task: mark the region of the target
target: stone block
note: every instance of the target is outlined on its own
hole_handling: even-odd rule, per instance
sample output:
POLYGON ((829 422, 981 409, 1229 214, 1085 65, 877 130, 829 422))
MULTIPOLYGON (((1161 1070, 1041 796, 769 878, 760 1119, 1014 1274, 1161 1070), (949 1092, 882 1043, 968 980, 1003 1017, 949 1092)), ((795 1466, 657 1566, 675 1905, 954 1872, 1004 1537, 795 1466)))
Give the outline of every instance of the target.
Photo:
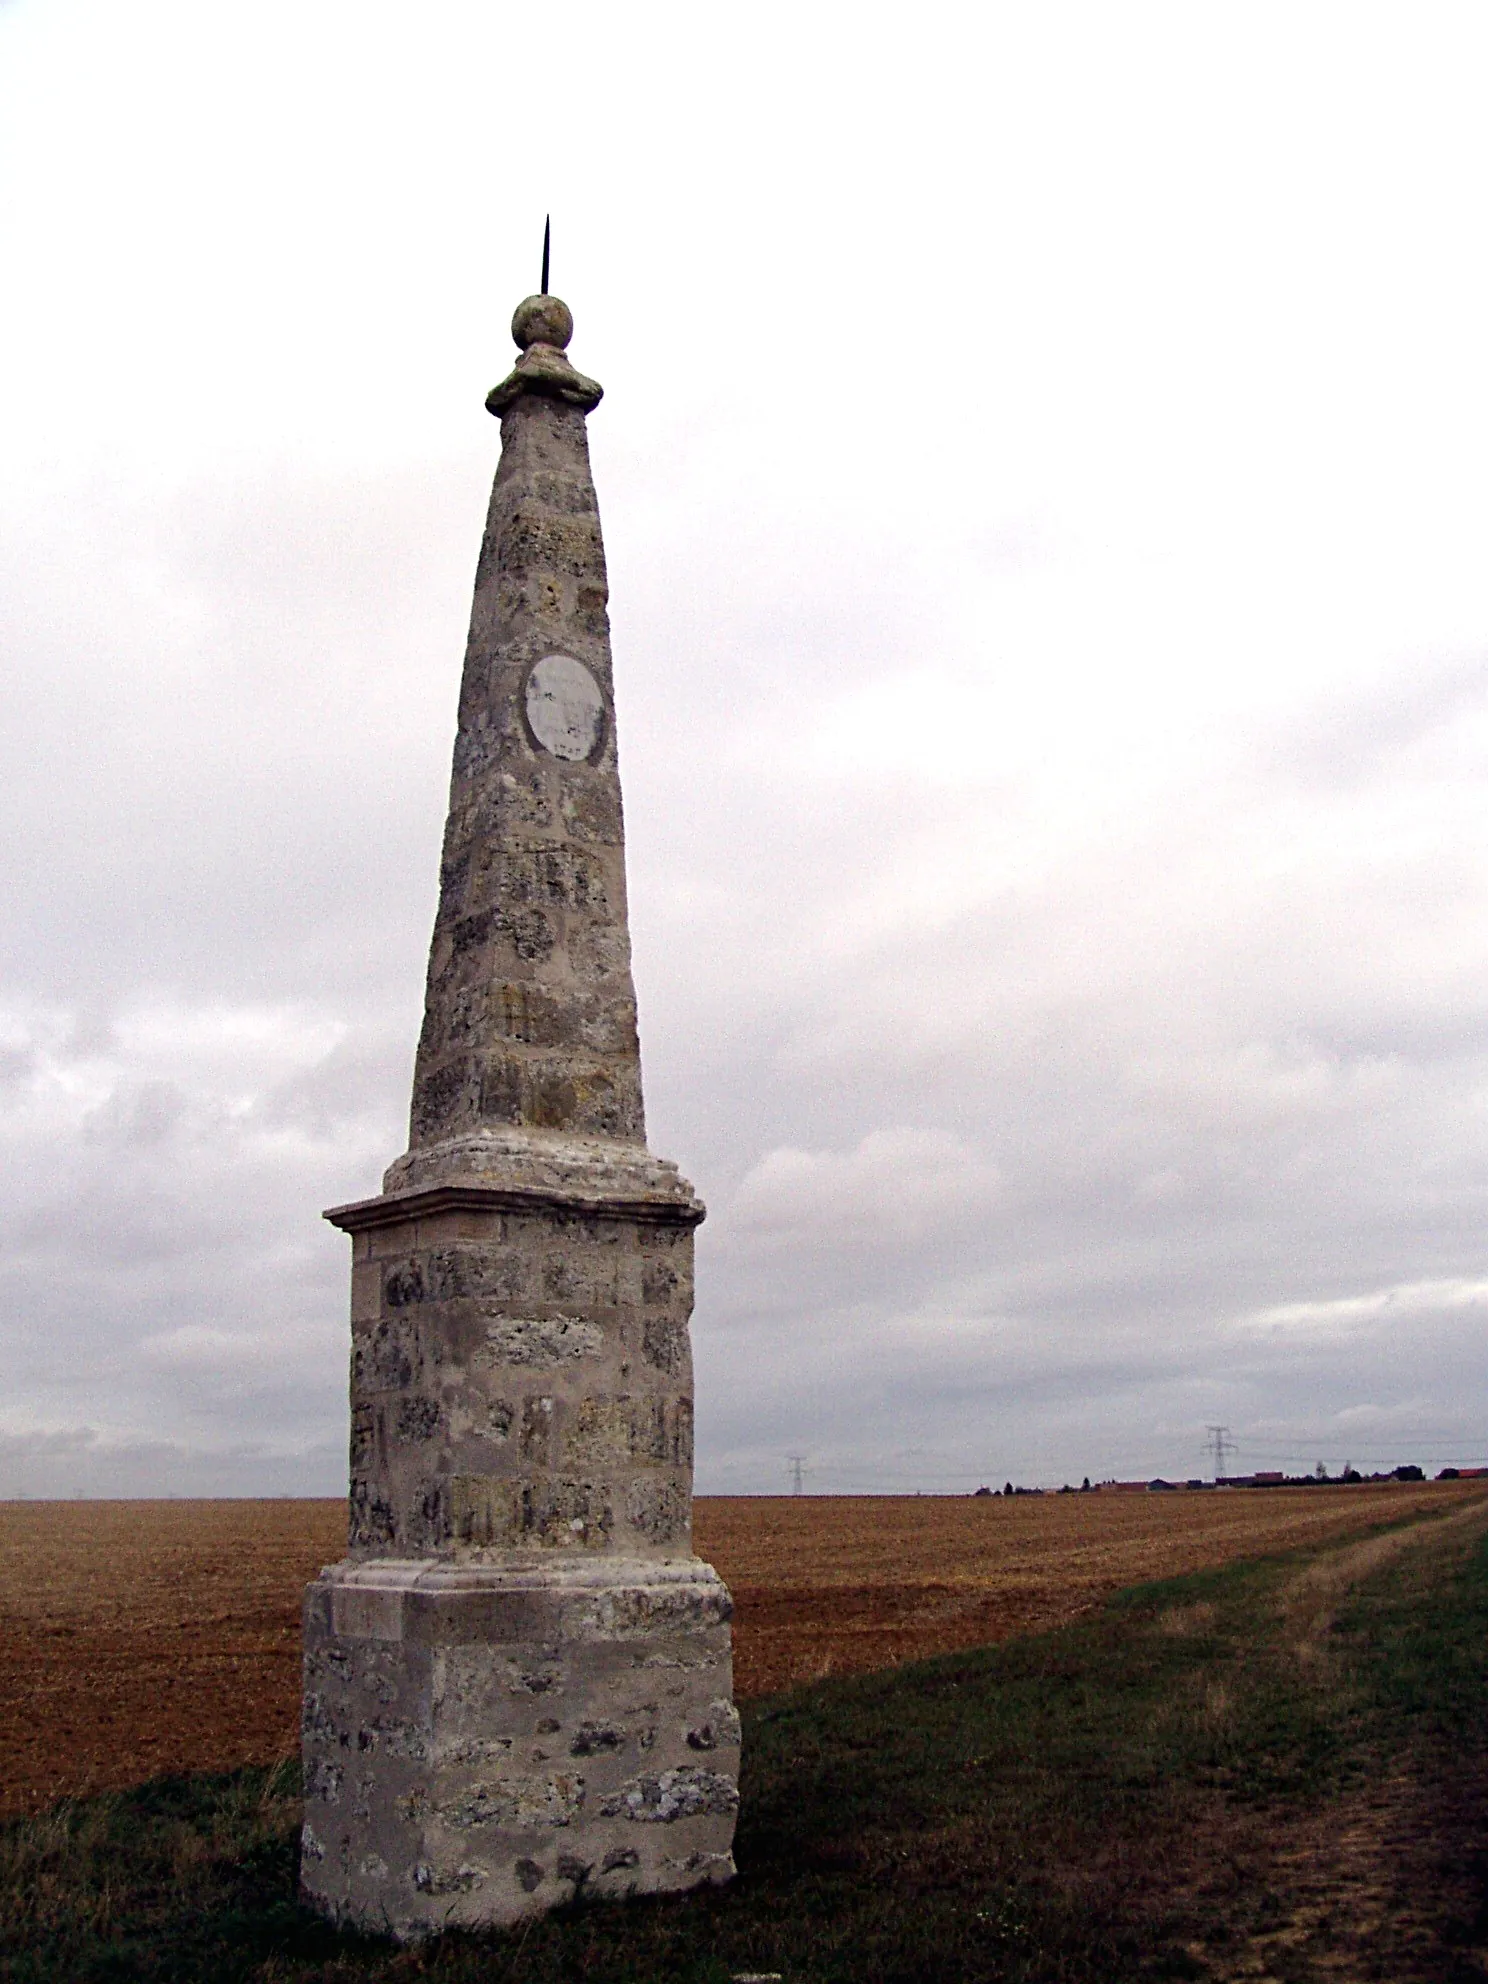
POLYGON ((577 1893, 659 1893, 729 1878, 737 1800, 738 1720, 732 1709, 728 1595, 713 1572, 692 1560, 658 1563, 608 1557, 570 1569, 442 1566, 417 1561, 333 1566, 308 1590, 305 1607, 303 1883, 308 1896, 341 1923, 410 1940, 455 1925, 509 1924, 577 1893))

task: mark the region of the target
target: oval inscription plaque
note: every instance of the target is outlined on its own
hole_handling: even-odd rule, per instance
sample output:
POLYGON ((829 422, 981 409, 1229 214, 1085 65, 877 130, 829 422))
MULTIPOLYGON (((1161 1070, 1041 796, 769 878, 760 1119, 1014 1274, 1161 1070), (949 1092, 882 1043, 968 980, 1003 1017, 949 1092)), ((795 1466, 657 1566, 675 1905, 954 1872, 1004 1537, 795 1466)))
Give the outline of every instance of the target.
POLYGON ((533 736, 544 749, 561 760, 576 762, 588 759, 601 739, 605 713, 604 694, 591 672, 575 658, 553 653, 536 662, 527 679, 525 694, 526 717, 533 736))

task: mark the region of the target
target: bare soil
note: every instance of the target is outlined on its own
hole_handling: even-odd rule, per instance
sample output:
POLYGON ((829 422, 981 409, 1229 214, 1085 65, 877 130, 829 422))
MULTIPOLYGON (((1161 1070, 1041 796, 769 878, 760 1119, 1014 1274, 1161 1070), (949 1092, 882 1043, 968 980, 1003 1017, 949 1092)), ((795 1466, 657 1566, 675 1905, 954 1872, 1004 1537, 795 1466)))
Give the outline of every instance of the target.
MULTIPOLYGON (((297 1743, 300 1591, 321 1565, 341 1555, 346 1510, 340 1501, 0 1503, 0 1816, 40 1810, 62 1797, 129 1785, 168 1771, 229 1769, 290 1754, 297 1743)), ((1483 1497, 1480 1485, 1463 1483, 1226 1492, 1009 1498, 702 1498, 696 1506, 696 1547, 727 1578, 735 1597, 738 1693, 755 1696, 825 1675, 878 1668, 1065 1623, 1128 1584, 1321 1542, 1346 1532, 1483 1497)))
POLYGON ((695 1524, 697 1548, 727 1579, 736 1602, 736 1687, 743 1697, 833 1675, 876 1669, 1066 1624, 1124 1587, 1253 1557, 1311 1546, 1360 1528, 1483 1498, 1483 1483, 1388 1484, 1325 1488, 995 1497, 727 1498, 699 1500, 695 1524))

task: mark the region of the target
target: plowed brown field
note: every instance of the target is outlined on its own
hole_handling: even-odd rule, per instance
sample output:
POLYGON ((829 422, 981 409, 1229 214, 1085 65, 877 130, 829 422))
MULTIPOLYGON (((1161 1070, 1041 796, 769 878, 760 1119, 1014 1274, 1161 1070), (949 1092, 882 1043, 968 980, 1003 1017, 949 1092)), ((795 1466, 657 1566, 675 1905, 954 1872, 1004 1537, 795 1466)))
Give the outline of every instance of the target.
MULTIPOLYGON (((322 1564, 340 1555, 346 1515, 341 1502, 0 1503, 0 1815, 38 1809, 62 1796, 125 1785, 164 1771, 266 1763, 294 1749, 298 1715, 300 1590, 322 1564)), ((1036 1498, 703 1498, 696 1506, 696 1544, 735 1591, 737 1684, 741 1696, 762 1693, 805 1679, 878 1667, 1065 1622, 1123 1585, 1316 1542, 1347 1530, 1454 1505, 1486 1489, 1468 1483, 1159 1495, 1100 1494, 1036 1498)))

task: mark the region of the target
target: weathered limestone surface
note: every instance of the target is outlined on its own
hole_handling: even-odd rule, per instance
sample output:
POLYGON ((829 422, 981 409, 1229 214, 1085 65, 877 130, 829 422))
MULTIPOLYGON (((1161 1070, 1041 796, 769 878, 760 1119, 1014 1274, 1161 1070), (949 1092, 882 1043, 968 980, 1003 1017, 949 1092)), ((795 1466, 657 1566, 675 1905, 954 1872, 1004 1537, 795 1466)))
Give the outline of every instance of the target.
MULTIPOLYGON (((502 447, 476 579, 422 1037, 415 1072, 409 1143, 415 1151, 477 1127, 521 1126, 644 1145, 639 1049, 630 958, 604 552, 587 448, 586 414, 600 390, 573 372, 556 344, 529 343, 516 372, 490 396, 502 418, 502 447), (552 660, 592 682, 594 701, 572 707, 573 725, 546 748, 533 728, 554 712, 541 687, 552 660)), ((531 299, 513 321, 519 343, 541 330, 566 343, 572 320, 557 299, 531 299)))
POLYGON ((456 1924, 504 1923, 584 1892, 661 1892, 729 1877, 737 1795, 738 1721, 730 1696, 727 1592, 707 1566, 688 1561, 626 1566, 597 1562, 505 1569, 386 1560, 331 1568, 307 1593, 304 1722, 306 1817, 301 1845, 304 1890, 340 1919, 408 1938, 456 1924))
POLYGON ((303 1889, 337 1919, 411 1938, 449 1924, 506 1923, 584 1891, 663 1891, 730 1876, 738 1764, 726 1588, 691 1552, 693 1233, 705 1210, 675 1168, 646 1150, 629 945, 604 560, 583 424, 600 391, 567 363, 568 310, 545 296, 521 305, 512 328, 524 355, 487 404, 502 417, 502 452, 476 584, 408 1153, 388 1169, 382 1196, 326 1215, 353 1235, 351 1509, 347 1559, 323 1572, 305 1598, 303 1889))

